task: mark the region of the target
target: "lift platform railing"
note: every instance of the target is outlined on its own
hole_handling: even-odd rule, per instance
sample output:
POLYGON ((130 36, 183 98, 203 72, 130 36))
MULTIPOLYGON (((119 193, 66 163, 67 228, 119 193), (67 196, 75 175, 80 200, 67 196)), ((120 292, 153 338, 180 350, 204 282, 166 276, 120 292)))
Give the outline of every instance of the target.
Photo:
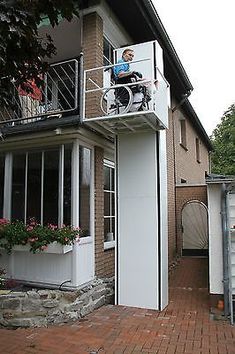
POLYGON ((153 66, 151 59, 147 58, 147 59, 133 61, 129 64, 138 63, 142 66, 149 65, 153 68, 151 77, 141 78, 136 76, 136 80, 132 77, 132 81, 124 84, 118 83, 113 77, 113 68, 123 64, 123 63, 104 66, 87 70, 84 71, 84 84, 83 107, 83 120, 105 117, 110 118, 118 116, 136 115, 137 113, 152 111, 161 116, 165 115, 166 116, 162 119, 167 126, 167 119, 166 114, 169 104, 169 84, 159 69, 153 66))
POLYGON ((13 78, 12 83, 12 91, 13 93, 9 105, 0 106, 0 126, 9 125, 32 123, 47 117, 57 116, 60 117, 64 113, 76 110, 78 107, 79 75, 79 65, 78 60, 74 59, 50 65, 48 72, 43 76, 43 85, 39 88, 37 87, 34 81, 29 81, 25 84, 31 88, 17 87, 13 78))

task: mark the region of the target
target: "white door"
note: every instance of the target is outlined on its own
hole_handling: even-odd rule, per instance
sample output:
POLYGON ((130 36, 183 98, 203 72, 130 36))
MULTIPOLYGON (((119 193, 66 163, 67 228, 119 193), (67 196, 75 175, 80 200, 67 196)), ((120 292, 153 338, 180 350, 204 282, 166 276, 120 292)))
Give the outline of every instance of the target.
POLYGON ((182 211, 182 226, 183 242, 183 246, 182 255, 190 255, 194 256, 199 255, 208 255, 208 214, 206 206, 202 202, 198 201, 191 201, 186 203, 182 211))

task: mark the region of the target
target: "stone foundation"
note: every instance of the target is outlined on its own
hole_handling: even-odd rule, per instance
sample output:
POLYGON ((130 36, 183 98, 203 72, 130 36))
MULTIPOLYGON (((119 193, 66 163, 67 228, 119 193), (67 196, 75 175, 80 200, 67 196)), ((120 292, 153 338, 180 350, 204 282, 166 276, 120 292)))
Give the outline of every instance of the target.
POLYGON ((11 292, 8 294, 0 296, 0 325, 7 327, 36 327, 47 326, 53 324, 65 323, 78 320, 105 304, 113 303, 114 293, 114 279, 99 280, 94 281, 83 288, 75 291, 68 291, 43 289, 34 289, 24 292, 11 292))

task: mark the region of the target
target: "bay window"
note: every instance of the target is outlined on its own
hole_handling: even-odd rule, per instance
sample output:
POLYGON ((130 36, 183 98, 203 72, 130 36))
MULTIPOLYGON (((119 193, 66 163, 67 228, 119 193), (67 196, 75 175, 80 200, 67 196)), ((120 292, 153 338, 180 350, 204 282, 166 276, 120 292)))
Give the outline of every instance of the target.
POLYGON ((67 225, 79 225, 83 231, 82 236, 90 236, 91 212, 91 175, 92 171, 91 164, 91 149, 80 145, 76 153, 76 158, 72 159, 73 144, 66 144, 55 147, 46 149, 42 151, 36 150, 20 152, 8 153, 7 158, 0 154, 0 218, 4 217, 13 220, 20 220, 26 223, 30 218, 34 218, 40 223, 45 225, 49 223, 60 226, 64 224, 67 225), (72 220, 72 205, 79 207, 79 215, 72 220), (79 175, 72 183, 72 169, 79 169, 79 175), (79 195, 74 194, 73 190, 79 185, 79 195), (4 173, 5 159, 8 173, 6 177, 4 173))

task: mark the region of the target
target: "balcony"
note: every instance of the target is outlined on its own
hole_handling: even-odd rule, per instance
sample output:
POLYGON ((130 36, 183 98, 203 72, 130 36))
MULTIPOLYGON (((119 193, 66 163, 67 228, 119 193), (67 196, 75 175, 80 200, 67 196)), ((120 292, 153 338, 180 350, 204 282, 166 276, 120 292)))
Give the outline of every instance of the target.
POLYGON ((79 87, 79 65, 78 61, 74 59, 50 65, 48 72, 44 75, 42 88, 38 89, 33 81, 26 84, 30 86, 30 92, 24 88, 16 87, 14 80, 12 81, 13 89, 13 95, 11 101, 11 106, 0 107, 0 126, 1 132, 5 127, 9 132, 9 129, 13 129, 17 126, 23 126, 34 123, 34 125, 41 121, 45 121, 46 119, 59 118, 77 112, 78 107, 79 87))
MULTIPOLYGON (((107 136, 112 136, 121 133, 139 132, 164 129, 168 127, 168 113, 169 85, 159 68, 155 67, 150 77, 140 79, 136 82, 121 84, 116 84, 112 79, 112 73, 113 67, 119 64, 117 64, 85 70, 84 75, 83 112, 83 122, 93 129, 107 136)), ((141 67, 153 65, 151 58, 131 62, 131 66, 137 65, 141 67)))

